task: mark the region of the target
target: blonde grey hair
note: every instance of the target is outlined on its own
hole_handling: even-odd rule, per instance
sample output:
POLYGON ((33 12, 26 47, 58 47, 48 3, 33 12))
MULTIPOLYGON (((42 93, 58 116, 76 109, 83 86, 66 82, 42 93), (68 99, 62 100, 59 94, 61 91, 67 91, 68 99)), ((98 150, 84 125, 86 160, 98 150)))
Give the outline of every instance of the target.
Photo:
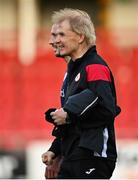
POLYGON ((78 34, 83 34, 85 37, 87 45, 95 45, 96 41, 95 29, 92 21, 89 15, 84 11, 77 9, 66 8, 58 11, 55 11, 52 16, 52 21, 55 25, 55 23, 59 23, 65 20, 68 20, 70 24, 71 28, 71 30, 78 34))

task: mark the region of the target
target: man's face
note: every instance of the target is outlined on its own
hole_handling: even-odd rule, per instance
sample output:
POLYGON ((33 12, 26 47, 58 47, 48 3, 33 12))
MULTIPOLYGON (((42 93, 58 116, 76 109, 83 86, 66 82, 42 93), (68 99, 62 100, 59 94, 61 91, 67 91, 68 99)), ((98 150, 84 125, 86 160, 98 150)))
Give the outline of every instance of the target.
POLYGON ((51 34, 50 38, 49 43, 53 48, 54 50, 55 56, 59 57, 63 57, 60 55, 60 49, 56 44, 56 35, 57 27, 59 27, 55 24, 54 24, 51 29, 51 34))
POLYGON ((52 26, 51 35, 51 41, 55 50, 55 54, 57 53, 57 49, 58 49, 60 56, 69 56, 73 58, 77 52, 77 51, 79 47, 79 45, 80 35, 79 35, 71 30, 71 28, 69 23, 66 19, 65 21, 63 21, 57 24, 55 24, 52 26), (54 29, 54 34, 53 32, 54 29))

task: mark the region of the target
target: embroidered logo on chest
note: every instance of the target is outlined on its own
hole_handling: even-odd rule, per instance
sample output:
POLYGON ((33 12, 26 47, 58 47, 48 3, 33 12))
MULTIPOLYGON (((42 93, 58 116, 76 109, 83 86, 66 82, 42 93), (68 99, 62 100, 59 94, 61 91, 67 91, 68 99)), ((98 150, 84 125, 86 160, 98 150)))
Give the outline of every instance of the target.
POLYGON ((75 78, 76 83, 78 80, 79 82, 80 77, 80 73, 79 72, 75 78))

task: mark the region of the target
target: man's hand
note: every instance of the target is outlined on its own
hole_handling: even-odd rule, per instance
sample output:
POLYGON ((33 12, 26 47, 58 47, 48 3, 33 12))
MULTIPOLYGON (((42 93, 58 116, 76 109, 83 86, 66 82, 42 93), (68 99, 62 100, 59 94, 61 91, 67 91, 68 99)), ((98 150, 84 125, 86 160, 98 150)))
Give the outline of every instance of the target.
POLYGON ((52 165, 48 165, 45 170, 45 178, 48 179, 52 179, 57 178, 57 177, 60 167, 62 159, 59 155, 58 157, 57 157, 53 160, 53 164, 52 165))
POLYGON ((60 125, 66 124, 67 111, 66 113, 63 109, 64 108, 59 108, 61 109, 57 109, 55 112, 51 112, 50 114, 52 118, 53 119, 55 124, 60 125))
POLYGON ((55 155, 52 151, 48 151, 42 154, 42 162, 47 165, 51 165, 53 163, 53 159, 55 155))

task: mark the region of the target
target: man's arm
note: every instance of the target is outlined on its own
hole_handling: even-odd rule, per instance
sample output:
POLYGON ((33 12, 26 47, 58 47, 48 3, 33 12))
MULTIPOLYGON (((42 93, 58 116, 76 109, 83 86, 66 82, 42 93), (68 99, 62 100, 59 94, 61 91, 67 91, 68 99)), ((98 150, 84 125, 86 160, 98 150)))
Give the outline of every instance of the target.
POLYGON ((91 121, 89 121, 93 127, 97 127, 109 124, 112 121, 114 121, 114 118, 119 114, 120 110, 120 109, 116 104, 116 98, 115 93, 113 93, 115 90, 113 84, 114 83, 111 77, 110 71, 107 66, 99 64, 91 64, 93 65, 88 65, 86 68, 87 80, 88 88, 77 94, 70 96, 65 104, 63 109, 67 112, 71 120, 74 119, 81 119, 84 124, 83 120, 91 119, 91 121))
POLYGON ((79 117, 80 116, 87 112, 88 110, 89 109, 95 107, 99 101, 99 97, 94 94, 90 89, 86 89, 81 92, 77 94, 70 96, 64 106, 63 109, 69 113, 67 114, 73 114, 79 117))
POLYGON ((110 73, 109 68, 103 65, 97 64, 95 65, 91 65, 86 68, 87 73, 87 80, 88 88, 84 90, 77 94, 68 97, 68 99, 63 108, 60 109, 55 112, 51 113, 52 117, 57 125, 59 125, 67 123, 72 123, 72 121, 80 120, 83 125, 83 127, 98 127, 107 125, 113 122, 115 117, 117 116, 120 111, 119 107, 116 104, 116 96, 113 95, 113 92, 114 88, 112 87, 112 83, 113 83, 110 77, 110 73))
POLYGON ((56 138, 55 138, 51 145, 51 146, 48 151, 42 154, 42 162, 46 164, 47 165, 52 164, 53 159, 60 155, 61 153, 61 148, 60 139, 56 138))

